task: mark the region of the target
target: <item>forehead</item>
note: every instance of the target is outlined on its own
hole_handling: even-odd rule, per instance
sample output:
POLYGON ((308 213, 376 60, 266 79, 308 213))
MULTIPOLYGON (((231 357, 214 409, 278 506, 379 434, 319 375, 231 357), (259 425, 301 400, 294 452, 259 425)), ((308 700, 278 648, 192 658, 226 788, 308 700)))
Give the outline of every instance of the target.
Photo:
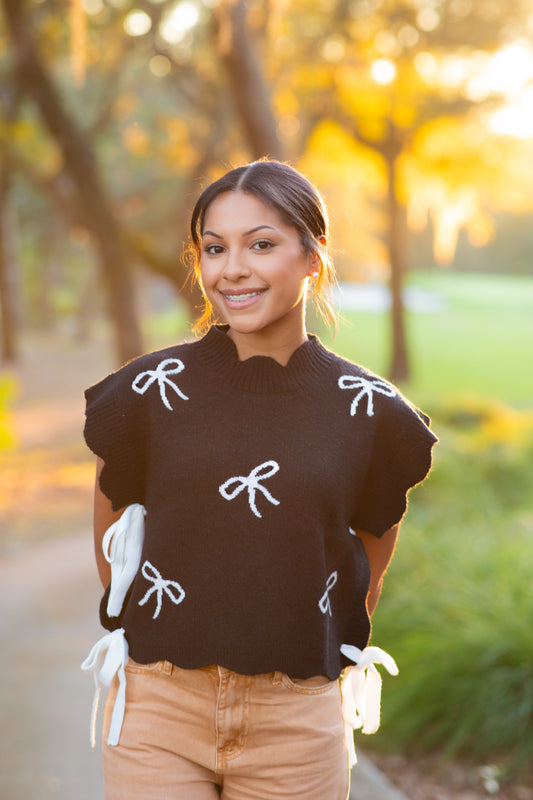
POLYGON ((207 209, 204 219, 203 229, 219 233, 228 232, 244 232, 260 225, 267 225, 287 231, 292 229, 287 226, 278 212, 255 196, 241 191, 226 192, 215 199, 207 209))

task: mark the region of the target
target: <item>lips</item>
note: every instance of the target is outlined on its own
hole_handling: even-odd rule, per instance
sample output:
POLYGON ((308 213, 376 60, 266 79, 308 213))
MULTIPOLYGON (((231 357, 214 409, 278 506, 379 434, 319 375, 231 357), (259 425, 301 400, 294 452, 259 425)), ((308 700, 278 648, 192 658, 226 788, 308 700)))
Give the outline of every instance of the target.
POLYGON ((220 291, 220 293, 223 297, 226 303, 231 307, 246 306, 254 302, 259 297, 267 291, 266 289, 244 289, 236 289, 220 291))

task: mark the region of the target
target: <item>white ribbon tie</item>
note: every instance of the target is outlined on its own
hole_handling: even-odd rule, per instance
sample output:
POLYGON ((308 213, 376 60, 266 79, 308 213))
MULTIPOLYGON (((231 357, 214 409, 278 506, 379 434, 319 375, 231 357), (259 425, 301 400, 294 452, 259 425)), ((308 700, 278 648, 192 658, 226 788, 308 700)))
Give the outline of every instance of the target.
POLYGON ((335 585, 337 581, 338 576, 337 571, 333 571, 327 580, 326 590, 319 602, 319 607, 323 614, 327 613, 331 616, 332 614, 331 609, 331 605, 329 596, 329 592, 335 585))
POLYGON ((346 668, 342 682, 342 712, 346 727, 346 737, 350 758, 350 766, 356 763, 356 758, 353 740, 353 729, 362 728, 362 733, 371 734, 378 730, 380 722, 380 708, 382 679, 374 664, 382 664, 391 675, 398 675, 398 668, 393 658, 379 647, 369 646, 363 650, 351 645, 343 644, 340 649, 344 656, 354 662, 355 666, 346 668))
POLYGON ((359 402, 365 395, 367 398, 367 416, 374 416, 373 395, 373 391, 389 397, 394 397, 397 393, 391 385, 381 380, 369 380, 362 377, 348 375, 340 377, 338 381, 339 388, 344 389, 358 389, 360 390, 351 403, 350 415, 353 416, 356 414, 359 402))
POLYGON ((95 748, 96 738, 96 723, 100 694, 102 685, 108 688, 117 674, 120 682, 113 709, 109 733, 107 743, 113 746, 118 744, 124 716, 125 706, 126 678, 124 669, 128 659, 129 650, 125 635, 124 629, 121 628, 102 637, 93 647, 88 656, 82 664, 81 669, 85 671, 92 671, 95 684, 95 692, 91 714, 90 731, 90 737, 91 747, 95 748))
POLYGON ((127 593, 138 571, 141 560, 144 537, 144 518, 147 512, 142 504, 133 504, 127 507, 119 519, 108 528, 103 538, 102 547, 104 556, 111 566, 111 582, 106 614, 110 617, 117 617, 120 613, 127 593))
POLYGON ((166 395, 166 386, 171 387, 184 401, 189 399, 168 376, 178 374, 184 370, 185 366, 180 359, 173 358, 169 358, 162 361, 155 370, 149 370, 139 373, 134 380, 132 384, 133 390, 139 394, 143 395, 150 387, 154 382, 158 383, 161 398, 166 408, 172 411, 172 407, 166 395))
POLYGON ((149 581, 153 583, 144 596, 137 604, 141 606, 145 604, 153 593, 157 593, 157 606, 153 615, 153 619, 157 618, 161 610, 162 605, 163 593, 167 595, 174 604, 178 605, 183 601, 186 595, 184 590, 178 582, 163 579, 160 573, 149 561, 145 561, 142 568, 142 575, 149 581))
POLYGON ((280 504, 260 482, 272 476, 278 472, 280 468, 276 461, 271 460, 261 464, 252 470, 248 476, 236 476, 229 479, 219 487, 220 494, 227 500, 231 501, 247 488, 248 492, 248 499, 249 505, 254 515, 259 518, 262 516, 255 503, 255 496, 257 489, 265 496, 268 501, 274 505, 280 504), (234 485, 234 487, 230 492, 230 487, 234 485))

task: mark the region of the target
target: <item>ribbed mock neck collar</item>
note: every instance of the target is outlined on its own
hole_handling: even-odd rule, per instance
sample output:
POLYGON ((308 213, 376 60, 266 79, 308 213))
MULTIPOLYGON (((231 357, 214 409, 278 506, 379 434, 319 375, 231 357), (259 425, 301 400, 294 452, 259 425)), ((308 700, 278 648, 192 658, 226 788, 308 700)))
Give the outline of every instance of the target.
POLYGON ((225 326, 213 326, 204 337, 195 343, 203 360, 220 381, 240 389, 260 393, 271 393, 293 391, 311 383, 326 371, 334 359, 334 355, 322 345, 316 336, 308 334, 308 339, 293 353, 287 365, 283 366, 270 356, 257 355, 240 362, 235 344, 227 334, 225 326))

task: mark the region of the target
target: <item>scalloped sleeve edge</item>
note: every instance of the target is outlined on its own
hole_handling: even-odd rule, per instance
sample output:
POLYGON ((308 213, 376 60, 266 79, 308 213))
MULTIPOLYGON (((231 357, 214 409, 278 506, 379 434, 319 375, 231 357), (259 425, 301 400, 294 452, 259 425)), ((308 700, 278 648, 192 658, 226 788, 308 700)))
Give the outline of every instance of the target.
POLYGON ((422 482, 430 472, 432 465, 433 447, 439 439, 429 427, 430 418, 417 409, 413 408, 403 426, 398 425, 400 420, 392 418, 375 443, 376 451, 373 455, 360 497, 360 503, 354 525, 379 537, 400 521, 405 514, 408 506, 408 495, 411 489, 422 482))
POLYGON ((111 500, 114 511, 134 502, 143 502, 142 481, 141 476, 142 472, 138 454, 138 446, 131 423, 126 414, 120 407, 112 385, 113 375, 85 391, 86 407, 86 416, 84 430, 84 438, 91 451, 105 462, 100 477, 100 489, 111 500))

